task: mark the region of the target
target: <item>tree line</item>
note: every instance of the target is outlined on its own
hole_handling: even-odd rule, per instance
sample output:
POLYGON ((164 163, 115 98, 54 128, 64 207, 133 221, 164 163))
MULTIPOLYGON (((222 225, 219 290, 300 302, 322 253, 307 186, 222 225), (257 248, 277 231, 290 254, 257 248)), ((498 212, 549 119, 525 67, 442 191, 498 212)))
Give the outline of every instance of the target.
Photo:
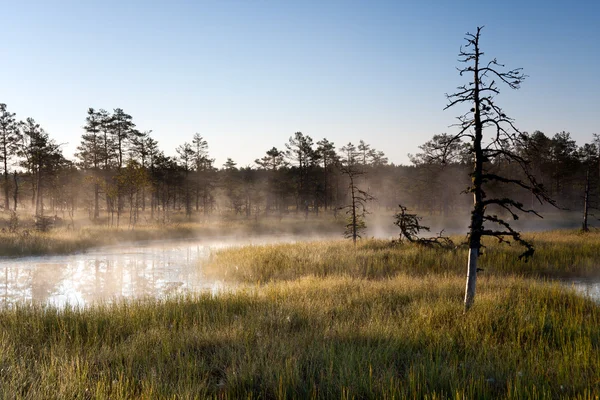
MULTIPOLYGON (((87 210, 90 219, 115 226, 124 224, 133 226, 142 219, 168 223, 173 213, 183 214, 189 219, 218 215, 251 218, 280 217, 292 212, 307 216, 325 213, 337 216, 339 211, 352 202, 352 186, 371 200, 371 208, 393 210, 400 204, 423 213, 445 217, 468 212, 471 206, 470 198, 461 194, 468 186, 472 160, 468 143, 458 140, 448 145, 450 134, 437 134, 420 146, 418 154, 408 155, 412 165, 393 165, 384 154, 362 140, 358 144, 348 143, 340 147, 325 138, 318 141, 300 132, 294 133, 283 146, 270 148, 251 165, 239 166, 230 158, 219 168, 211 156, 207 140, 198 133, 176 148, 176 155, 165 155, 150 131, 138 131, 131 115, 118 107, 112 111, 88 109, 80 142, 73 159, 66 159, 60 146, 32 117, 19 122, 4 104, 0 104, 0 159, 3 170, 2 189, 4 210, 26 210, 37 216, 87 210)), ((600 165, 599 156, 600 138, 595 134, 591 142, 578 146, 567 131, 549 135, 536 131, 522 134, 522 141, 511 150, 528 160, 530 171, 562 208, 576 210, 591 209, 598 207, 600 165)), ((489 162, 498 175, 519 176, 523 171, 500 153, 489 162)), ((497 195, 514 198, 526 204, 535 200, 529 193, 492 185, 488 190, 497 195)))

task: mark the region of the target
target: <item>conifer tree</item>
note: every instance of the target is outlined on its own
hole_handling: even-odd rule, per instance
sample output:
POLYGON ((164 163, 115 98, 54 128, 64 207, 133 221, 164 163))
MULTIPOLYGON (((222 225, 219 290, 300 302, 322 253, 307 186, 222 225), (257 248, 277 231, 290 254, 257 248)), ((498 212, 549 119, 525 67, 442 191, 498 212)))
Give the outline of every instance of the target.
POLYGON ((15 119, 15 114, 8 111, 6 104, 0 102, 0 159, 3 163, 4 181, 5 210, 10 210, 9 197, 9 191, 10 187, 9 180, 9 165, 10 161, 16 154, 18 148, 19 136, 19 132, 18 125, 15 119))

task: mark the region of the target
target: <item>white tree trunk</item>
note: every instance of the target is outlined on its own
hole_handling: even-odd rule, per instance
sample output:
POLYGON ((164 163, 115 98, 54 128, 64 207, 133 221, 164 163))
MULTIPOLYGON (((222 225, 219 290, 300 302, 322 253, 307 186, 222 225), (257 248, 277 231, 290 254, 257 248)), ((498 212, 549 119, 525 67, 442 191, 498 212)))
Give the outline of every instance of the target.
POLYGON ((476 284, 477 271, 478 255, 478 248, 471 248, 469 251, 467 271, 467 275, 465 295, 464 303, 466 311, 471 307, 474 301, 475 296, 476 284))

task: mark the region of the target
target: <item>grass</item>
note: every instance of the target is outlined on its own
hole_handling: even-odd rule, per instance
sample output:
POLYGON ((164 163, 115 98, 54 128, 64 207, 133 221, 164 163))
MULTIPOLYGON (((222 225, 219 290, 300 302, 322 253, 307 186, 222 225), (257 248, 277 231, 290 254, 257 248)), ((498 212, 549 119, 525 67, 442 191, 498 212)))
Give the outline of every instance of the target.
POLYGON ((127 241, 127 242, 194 237, 193 226, 180 226, 154 227, 148 226, 133 230, 115 229, 103 227, 88 227, 74 230, 58 229, 47 232, 41 232, 25 230, 13 233, 5 232, 0 232, 0 256, 25 256, 55 254, 68 254, 100 246, 113 245, 127 241))
POLYGON ((133 229, 109 227, 105 225, 76 224, 76 229, 57 228, 46 232, 39 232, 27 226, 11 233, 6 229, 0 230, 0 256, 25 256, 73 253, 83 251, 95 247, 112 245, 128 242, 196 238, 212 238, 224 235, 243 237, 250 235, 294 235, 331 234, 343 231, 339 226, 342 222, 328 219, 314 220, 305 220, 301 218, 290 217, 282 221, 275 219, 269 219, 260 221, 248 220, 220 220, 201 222, 182 222, 166 224, 140 224, 133 229))
POLYGON ((126 303, 83 310, 59 311, 37 307, 19 307, 0 313, 0 396, 4 398, 342 398, 476 398, 569 397, 592 398, 600 392, 600 309, 595 303, 560 287, 517 278, 489 277, 479 280, 481 294, 468 317, 462 314, 461 300, 464 281, 459 277, 417 277, 401 275, 394 278, 375 281, 346 277, 304 278, 289 282, 274 282, 258 288, 252 287, 217 297, 204 296, 157 302, 126 303))
MULTIPOLYGON (((266 282, 274 280, 292 280, 304 276, 349 276, 369 279, 388 278, 400 274, 419 276, 434 274, 445 275, 464 275, 466 268, 466 250, 460 246, 454 249, 431 248, 410 244, 393 244, 385 240, 375 240, 359 241, 355 248, 350 241, 333 241, 307 242, 261 246, 248 246, 224 250, 215 254, 206 267, 208 273, 240 282, 266 282)), ((576 231, 555 231, 529 234, 524 236, 533 242, 536 248, 535 256, 527 262, 516 261, 522 248, 489 241, 481 259, 481 267, 485 270, 484 274, 506 275, 517 274, 525 276, 562 278, 571 277, 600 277, 600 232, 580 233, 576 231)))
POLYGON ((450 250, 432 249, 411 245, 394 245, 382 240, 362 240, 355 248, 345 240, 230 248, 215 253, 205 266, 207 274, 239 283, 235 291, 213 297, 207 294, 159 301, 150 299, 76 309, 59 310, 41 306, 19 306, 0 310, 0 398, 148 398, 244 398, 269 399, 292 398, 388 399, 399 398, 568 398, 597 399, 600 394, 600 306, 562 285, 533 277, 597 276, 600 232, 581 235, 574 230, 530 234, 538 252, 528 263, 516 263, 519 249, 487 243, 474 308, 465 316, 462 305, 466 251, 461 248, 450 250))

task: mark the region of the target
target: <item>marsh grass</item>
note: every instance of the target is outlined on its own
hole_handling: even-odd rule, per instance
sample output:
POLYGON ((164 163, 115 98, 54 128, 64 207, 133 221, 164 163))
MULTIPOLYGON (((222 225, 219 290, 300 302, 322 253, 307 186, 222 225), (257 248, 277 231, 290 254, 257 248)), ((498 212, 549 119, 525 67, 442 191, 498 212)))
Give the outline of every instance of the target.
POLYGON ((135 229, 109 227, 100 225, 89 225, 74 229, 58 228, 45 232, 39 232, 32 229, 21 229, 16 232, 0 231, 0 256, 27 256, 57 254, 65 254, 83 251, 91 248, 119 244, 158 240, 188 239, 195 238, 213 238, 221 236, 229 236, 243 238, 258 235, 298 235, 302 236, 327 235, 332 235, 343 230, 340 226, 342 222, 328 219, 314 220, 306 220, 298 218, 289 218, 282 221, 271 219, 257 222, 252 220, 237 220, 231 221, 223 220, 204 222, 185 222, 161 225, 157 224, 136 225, 135 229))
POLYGON ((214 298, 209 296, 100 306, 83 311, 20 307, 0 312, 0 396, 4 398, 327 398, 475 398, 570 397, 591 398, 600 391, 600 310, 595 303, 561 287, 518 278, 494 277, 480 279, 481 296, 467 318, 462 314, 461 300, 464 283, 462 277, 414 277, 403 275, 375 282, 347 277, 309 278, 248 288, 214 298))
MULTIPOLYGON (((395 244, 387 240, 366 240, 358 242, 356 247, 350 242, 341 240, 333 241, 305 242, 259 246, 247 246, 222 250, 213 255, 205 267, 208 274, 242 282, 266 282, 274 280, 291 280, 306 276, 346 276, 371 279, 394 277, 397 273, 419 276, 431 274, 448 275, 464 275, 466 268, 466 250, 461 245, 450 249, 426 247, 410 243, 395 244)), ((515 274, 530 276, 558 278, 577 277, 600 277, 600 232, 582 234, 577 231, 557 231, 524 235, 536 246, 536 254, 527 262, 518 261, 518 257, 523 249, 487 240, 481 262, 484 274, 515 274)), ((454 238, 458 244, 461 238, 454 238)))
POLYGON ((155 227, 146 227, 135 230, 112 229, 103 227, 89 227, 75 230, 57 229, 48 232, 26 231, 21 231, 13 233, 7 232, 0 233, 0 256, 25 256, 74 253, 96 247, 119 244, 117 243, 167 239, 184 238, 193 237, 194 233, 193 228, 185 226, 159 228, 155 227))
POLYGON ((600 306, 560 284, 526 277, 596 274, 600 235, 572 231, 531 234, 538 251, 530 263, 516 263, 518 249, 489 243, 482 263, 486 271, 479 276, 477 302, 465 317, 462 306, 465 256, 462 248, 447 250, 393 244, 383 240, 362 240, 355 248, 347 241, 305 242, 223 249, 214 254, 205 266, 207 273, 240 283, 235 291, 212 296, 207 294, 159 301, 150 299, 77 309, 19 305, 0 311, 0 398, 128 398, 264 398, 338 398, 342 399, 443 398, 567 398, 596 399, 600 392, 600 306))

